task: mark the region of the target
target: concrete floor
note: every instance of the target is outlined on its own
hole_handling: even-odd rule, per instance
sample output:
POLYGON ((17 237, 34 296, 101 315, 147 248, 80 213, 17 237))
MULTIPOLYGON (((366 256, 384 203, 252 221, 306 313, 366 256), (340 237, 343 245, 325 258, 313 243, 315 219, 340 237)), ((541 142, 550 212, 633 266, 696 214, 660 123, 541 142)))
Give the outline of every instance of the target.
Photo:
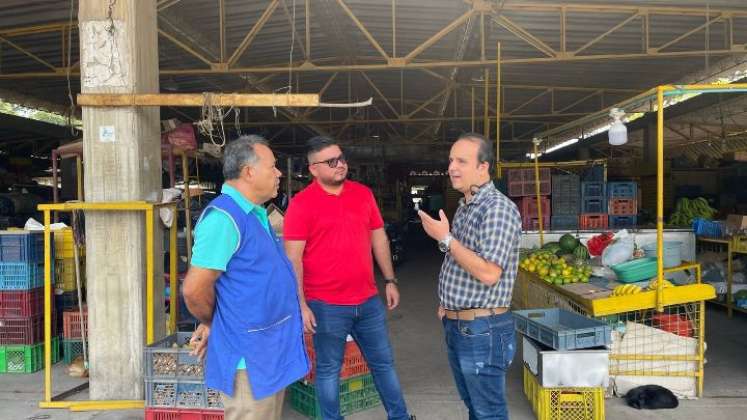
MULTIPOLYGON (((452 420, 467 419, 467 415, 454 387, 445 352, 441 326, 435 316, 437 275, 442 257, 430 241, 409 247, 412 251, 409 259, 397 270, 401 285, 402 304, 390 315, 389 325, 399 373, 410 411, 421 420, 452 420)), ((729 320, 722 309, 709 307, 706 323, 708 349, 705 376, 705 398, 691 401, 682 401, 679 409, 660 411, 640 411, 629 408, 619 399, 606 399, 606 419, 661 419, 742 418, 747 407, 747 360, 744 355, 747 348, 747 316, 737 314, 729 320)), ((35 407, 42 394, 42 373, 27 375, 0 375, 0 419, 22 420, 47 418, 56 420, 71 419, 143 419, 142 411, 71 413, 66 410, 41 410, 35 407)), ((521 361, 520 350, 508 376, 508 395, 511 417, 518 420, 533 419, 534 415, 522 392, 521 361)), ((55 369, 56 391, 70 388, 78 383, 64 374, 62 365, 58 364, 55 369)), ((350 420, 377 420, 386 418, 383 408, 379 407, 365 412, 349 416, 350 420)), ((283 419, 300 420, 304 418, 294 411, 286 404, 283 419)), ((85 399, 88 395, 81 393, 76 398, 85 399)))

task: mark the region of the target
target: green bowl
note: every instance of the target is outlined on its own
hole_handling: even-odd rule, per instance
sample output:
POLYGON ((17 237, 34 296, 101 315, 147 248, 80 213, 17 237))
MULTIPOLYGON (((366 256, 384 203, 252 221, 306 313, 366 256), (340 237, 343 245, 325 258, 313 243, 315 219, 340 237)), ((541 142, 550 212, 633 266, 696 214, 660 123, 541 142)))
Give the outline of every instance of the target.
POLYGON ((657 258, 639 258, 609 267, 616 273, 618 282, 625 283, 631 283, 650 279, 656 276, 657 272, 657 258))

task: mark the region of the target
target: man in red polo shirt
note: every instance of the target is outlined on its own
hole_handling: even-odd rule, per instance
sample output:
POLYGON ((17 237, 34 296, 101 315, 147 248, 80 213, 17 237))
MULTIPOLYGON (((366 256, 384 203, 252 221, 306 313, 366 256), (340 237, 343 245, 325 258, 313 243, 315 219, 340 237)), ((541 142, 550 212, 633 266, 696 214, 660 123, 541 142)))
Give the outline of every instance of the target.
POLYGON ((341 149, 333 140, 325 137, 314 137, 308 141, 309 169, 315 180, 292 199, 284 219, 284 236, 286 251, 296 271, 305 331, 314 334, 313 339, 316 356, 316 374, 315 385, 323 420, 341 420, 339 401, 339 379, 346 339, 349 334, 354 338, 368 364, 390 420, 410 420, 395 369, 386 323, 386 311, 378 293, 374 279, 372 253, 384 277, 387 306, 392 311, 399 303, 399 294, 392 264, 388 240, 381 215, 371 191, 363 185, 346 179, 348 166, 341 149))

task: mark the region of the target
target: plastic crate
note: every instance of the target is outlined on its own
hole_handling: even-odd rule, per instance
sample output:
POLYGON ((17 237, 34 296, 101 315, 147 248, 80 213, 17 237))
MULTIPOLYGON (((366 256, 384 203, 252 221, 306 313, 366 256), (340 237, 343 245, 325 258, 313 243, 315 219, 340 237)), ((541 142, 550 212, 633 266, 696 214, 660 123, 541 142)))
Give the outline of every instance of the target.
POLYGON ((601 229, 608 229, 608 216, 605 212, 604 214, 582 214, 579 219, 580 229, 586 230, 601 229))
POLYGON ((719 221, 712 221, 700 218, 693 219, 692 228, 694 232, 697 236, 715 238, 723 238, 725 230, 724 227, 724 223, 719 221))
MULTIPOLYGON (((37 316, 22 318, 6 318, 0 319, 0 345, 15 344, 26 344, 31 345, 43 341, 44 337, 44 315, 35 315, 37 316)), ((52 337, 57 335, 57 324, 54 320, 56 314, 52 313, 52 337)))
MULTIPOLYGON (((539 217, 526 216, 528 217, 522 217, 522 229, 526 231, 534 231, 539 230, 539 217)), ((542 219, 543 223, 543 230, 550 230, 550 217, 548 214, 547 216, 543 215, 542 219)))
POLYGON ((607 198, 606 189, 606 184, 603 182, 595 182, 585 181, 581 183, 581 195, 582 199, 589 199, 593 198, 600 199, 604 200, 606 202, 607 198))
MULTIPOLYGON (((68 227, 53 231, 54 237, 55 258, 59 259, 74 258, 74 240, 72 228, 68 227)), ((85 247, 81 246, 79 249, 79 257, 85 256, 85 247)))
POLYGON ((216 410, 181 409, 161 408, 155 408, 145 407, 145 420, 224 420, 224 412, 216 410))
POLYGON ((608 212, 611 215, 622 216, 626 216, 637 215, 638 210, 637 207, 637 203, 636 199, 620 198, 609 199, 608 212))
POLYGON ((552 175, 552 215, 558 215, 577 216, 580 212, 580 179, 577 175, 571 174, 565 175, 552 175))
MULTIPOLYGON (((81 335, 81 326, 80 324, 81 318, 79 310, 76 308, 71 310, 65 310, 62 314, 63 324, 62 335, 63 339, 80 339, 84 336, 81 335)), ((88 337, 88 319, 87 306, 83 306, 83 323, 85 336, 88 337)))
POLYGON ((43 232, 18 230, 12 230, 8 231, 0 231, 0 262, 43 263, 44 253, 44 237, 43 232))
POLYGON ((552 215, 551 218, 551 228, 554 230, 577 230, 579 226, 579 219, 577 215, 552 215))
POLYGON ((611 327, 605 323, 564 309, 552 308, 554 309, 539 309, 514 311, 513 315, 517 331, 551 348, 562 351, 611 345, 611 327))
MULTIPOLYGON (((77 291, 72 292, 66 292, 59 294, 55 294, 55 306, 57 311, 61 311, 73 309, 79 306, 78 296, 77 291)), ((84 300, 86 295, 85 290, 81 291, 84 300)))
POLYGON ((43 314, 44 302, 44 288, 36 288, 34 289, 15 291, 6 291, 0 290, 0 318, 20 318, 33 316, 43 314))
MULTIPOLYGON (((347 341, 345 347, 340 375, 340 379, 345 379, 366 374, 370 372, 369 368, 357 344, 353 341, 347 341)), ((305 333, 304 338, 305 344, 311 368, 309 372, 303 380, 309 383, 313 383, 315 378, 316 364, 316 360, 313 342, 313 336, 305 333)))
POLYGON ((71 364, 76 357, 83 354, 83 341, 79 339, 62 339, 62 346, 63 362, 66 364, 71 364))
MULTIPOLYGON (((75 262, 74 258, 56 259, 55 268, 55 289, 61 290, 64 292, 76 291, 77 287, 75 267, 75 262)), ((79 258, 80 264, 81 287, 85 287, 85 259, 79 258)))
MULTIPOLYGON (((508 195, 512 197, 519 197, 536 195, 536 190, 535 183, 536 178, 534 168, 529 169, 513 169, 509 170, 507 175, 508 189, 508 195)), ((549 168, 540 168, 540 195, 550 195, 552 190, 551 179, 551 173, 549 168)))
POLYGON ((614 265, 610 267, 615 273, 617 277, 617 281, 623 283, 632 283, 651 279, 657 275, 657 258, 639 258, 614 265))
POLYGON ((614 215, 610 215, 608 218, 608 227, 614 229, 633 228, 637 227, 637 215, 622 216, 614 215))
MULTIPOLYGON (((24 290, 37 288, 44 286, 44 267, 43 263, 3 263, 0 263, 0 290, 24 290)), ((55 272, 52 269, 52 274, 55 272)))
MULTIPOLYGON (((34 373, 44 368, 44 343, 30 345, 10 345, 4 346, 0 345, 0 373, 34 373)), ((52 337, 51 341, 52 349, 51 355, 53 364, 59 362, 59 341, 57 337, 52 337)))
MULTIPOLYGON (((342 416, 346 416, 350 414, 368 409, 379 405, 381 402, 373 381, 373 377, 369 374, 351 378, 341 381, 340 386, 340 411, 342 416)), ((291 407, 298 412, 312 419, 321 419, 321 414, 319 405, 316 395, 315 386, 299 382, 290 385, 289 390, 291 407)))
POLYGON ((732 247, 735 252, 747 253, 747 236, 743 235, 735 235, 733 238, 733 242, 732 247))
POLYGON ((609 182, 607 185, 608 197, 611 199, 622 198, 633 199, 633 200, 637 199, 637 182, 609 182))
POLYGON ((192 335, 190 332, 179 332, 163 339, 149 346, 145 347, 145 379, 171 379, 202 380, 204 373, 204 368, 202 363, 197 356, 190 355, 192 348, 182 346, 188 343, 192 335))
MULTIPOLYGON (((520 199, 519 207, 521 216, 538 216, 537 196, 528 196, 520 199)), ((545 196, 541 196, 540 200, 542 212, 543 217, 551 215, 551 202, 550 198, 545 196)))
POLYGON ((582 206, 581 204, 582 213, 607 213, 607 203, 606 199, 602 198, 582 198, 582 206))
POLYGON ((566 196, 572 195, 578 196, 580 192, 580 177, 574 174, 564 174, 560 175, 552 175, 552 189, 553 195, 566 196))
POLYGON ((604 387, 556 387, 548 388, 540 386, 538 380, 525 365, 523 371, 523 384, 524 392, 532 407, 538 420, 605 420, 604 387))
POLYGON ((180 408, 190 409, 191 408, 201 409, 207 407, 207 389, 202 381, 174 379, 173 380, 163 379, 145 379, 146 402, 146 407, 157 407, 180 408))
POLYGON ((552 215, 567 216, 572 216, 577 217, 581 213, 580 200, 579 195, 571 196, 560 196, 556 194, 553 194, 551 204, 552 215))

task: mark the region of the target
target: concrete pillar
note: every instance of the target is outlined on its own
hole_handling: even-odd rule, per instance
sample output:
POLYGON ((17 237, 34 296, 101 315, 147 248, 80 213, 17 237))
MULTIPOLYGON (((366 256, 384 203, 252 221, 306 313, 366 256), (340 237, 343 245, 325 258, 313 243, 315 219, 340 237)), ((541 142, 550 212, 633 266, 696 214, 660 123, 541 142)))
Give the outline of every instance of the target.
MULTIPOLYGON (((143 346, 145 342, 145 225, 143 212, 86 212, 86 228, 90 369, 90 398, 95 400, 112 399, 142 399, 143 346)), ((109 2, 98 0, 79 0, 81 89, 83 93, 155 93, 159 92, 156 0, 118 0, 110 10, 109 2)), ((158 107, 104 108, 85 107, 83 112, 85 175, 85 201, 90 202, 135 200, 160 201, 161 179, 159 112, 158 107)), ((162 241, 163 235, 161 229, 156 229, 155 253, 156 289, 156 338, 164 334, 163 310, 162 241)))

